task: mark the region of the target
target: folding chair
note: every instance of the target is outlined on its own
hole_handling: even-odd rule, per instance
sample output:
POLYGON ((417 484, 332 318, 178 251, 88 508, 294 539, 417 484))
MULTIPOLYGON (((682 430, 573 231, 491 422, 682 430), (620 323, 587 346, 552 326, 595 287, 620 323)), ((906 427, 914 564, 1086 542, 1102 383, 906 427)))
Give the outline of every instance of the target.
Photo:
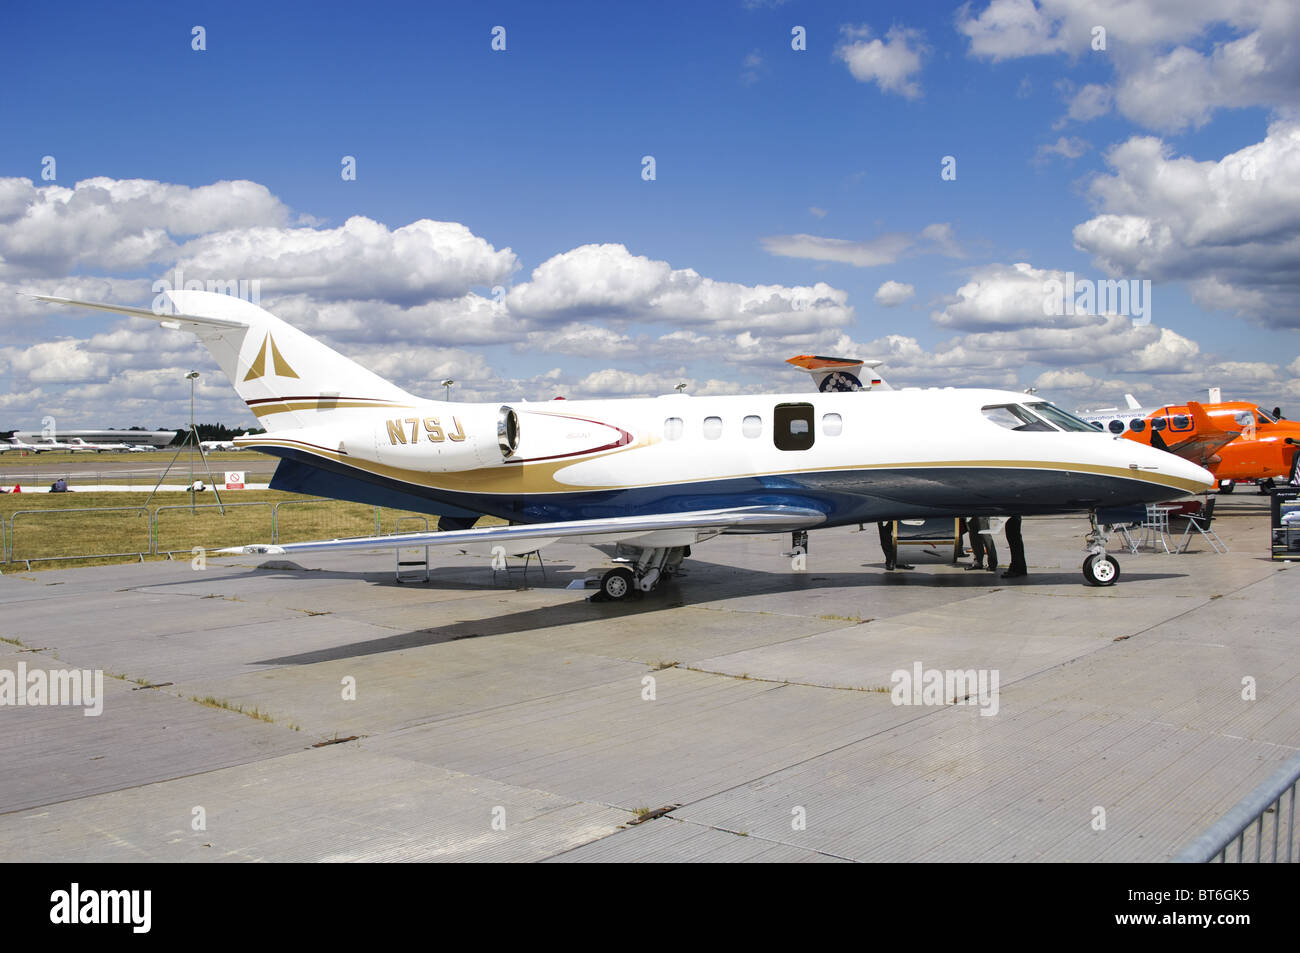
POLYGON ((1200 514, 1186 514, 1188 524, 1175 552, 1181 553, 1185 551, 1192 541, 1190 535, 1194 528, 1209 542, 1213 550, 1217 553, 1224 554, 1228 553, 1228 548, 1212 529, 1213 513, 1216 500, 1212 498, 1204 506, 1200 514))
POLYGON ((1107 525, 1117 534, 1131 554, 1136 555, 1138 551, 1138 543, 1130 529, 1135 525, 1141 526, 1146 520, 1146 508, 1140 505, 1134 506, 1103 508, 1097 510, 1098 523, 1107 525))

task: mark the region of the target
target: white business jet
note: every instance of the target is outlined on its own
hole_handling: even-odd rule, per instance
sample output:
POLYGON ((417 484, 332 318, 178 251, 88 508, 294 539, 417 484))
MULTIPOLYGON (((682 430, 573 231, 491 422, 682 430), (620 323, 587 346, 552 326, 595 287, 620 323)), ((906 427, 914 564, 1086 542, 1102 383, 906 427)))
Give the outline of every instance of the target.
POLYGON ((1013 392, 951 388, 709 397, 470 403, 431 400, 412 395, 247 301, 209 291, 169 291, 174 313, 40 296, 42 300, 149 318, 197 334, 268 432, 237 439, 237 445, 281 457, 271 488, 436 514, 447 531, 242 547, 230 552, 284 554, 482 543, 511 555, 532 551, 560 539, 630 547, 638 557, 603 574, 600 591, 610 600, 653 589, 677 569, 689 547, 722 533, 790 533, 892 519, 1089 512, 1093 526, 1083 575, 1091 585, 1112 585, 1120 567, 1106 552, 1108 528, 1097 524, 1095 508, 1162 501, 1207 490, 1215 480, 1206 470, 1171 454, 1103 433, 1046 401, 1013 392), (511 525, 469 529, 485 513, 511 525))
POLYGON ((79 437, 71 437, 67 442, 72 451, 94 452, 98 453, 109 452, 127 452, 130 448, 124 443, 107 443, 89 442, 79 437))
POLYGON ((11 452, 23 452, 36 453, 49 452, 52 448, 44 446, 39 446, 35 444, 29 444, 14 436, 0 443, 0 453, 11 452))

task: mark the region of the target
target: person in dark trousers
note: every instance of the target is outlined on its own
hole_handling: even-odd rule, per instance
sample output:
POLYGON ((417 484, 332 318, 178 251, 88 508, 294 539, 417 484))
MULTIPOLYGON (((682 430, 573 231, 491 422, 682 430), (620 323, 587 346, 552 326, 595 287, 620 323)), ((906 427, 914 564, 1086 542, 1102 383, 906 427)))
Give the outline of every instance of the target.
POLYGON ((881 545, 886 561, 885 567, 889 572, 898 569, 913 569, 913 565, 898 562, 896 547, 893 535, 892 522, 888 521, 878 522, 878 527, 881 545))
POLYGON ((1027 572, 1021 527, 1021 516, 1017 515, 1008 518, 1005 527, 1005 534, 1011 554, 1010 561, 1007 571, 1002 574, 1002 578, 1016 578, 1026 576, 1027 572))
POLYGON ((988 527, 988 518, 972 517, 966 521, 969 533, 970 544, 974 561, 972 565, 964 567, 968 570, 985 568, 985 560, 987 555, 987 567, 989 571, 996 572, 998 565, 998 556, 992 535, 985 532, 988 527))

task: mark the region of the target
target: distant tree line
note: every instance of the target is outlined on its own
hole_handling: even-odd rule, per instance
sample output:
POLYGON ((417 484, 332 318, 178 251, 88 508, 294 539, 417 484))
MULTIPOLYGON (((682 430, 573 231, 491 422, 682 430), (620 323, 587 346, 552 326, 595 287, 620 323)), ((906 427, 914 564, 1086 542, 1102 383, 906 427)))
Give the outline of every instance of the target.
MULTIPOLYGON (((221 423, 196 423, 195 427, 199 440, 230 440, 246 432, 252 434, 259 434, 265 432, 264 428, 230 427, 221 423)), ((188 428, 176 429, 176 435, 172 442, 173 446, 184 440, 188 428)))
MULTIPOLYGON (((257 434, 266 432, 263 428, 231 427, 218 422, 214 424, 197 423, 196 428, 200 440, 229 440, 244 433, 257 434)), ((138 431, 159 431, 174 430, 175 434, 173 445, 184 439, 187 428, 176 429, 166 426, 151 428, 140 426, 133 426, 125 428, 101 428, 107 430, 119 430, 123 432, 138 431)), ((0 430, 0 439, 9 439, 17 433, 17 429, 0 430)), ((71 430, 82 429, 99 429, 70 427, 71 430)))

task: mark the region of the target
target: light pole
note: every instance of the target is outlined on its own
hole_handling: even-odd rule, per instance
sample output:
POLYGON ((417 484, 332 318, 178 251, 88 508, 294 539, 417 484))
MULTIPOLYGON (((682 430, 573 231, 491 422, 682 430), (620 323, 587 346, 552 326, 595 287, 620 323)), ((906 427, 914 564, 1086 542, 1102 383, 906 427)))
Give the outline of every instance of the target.
POLYGON ((445 400, 450 401, 450 387, 456 382, 452 379, 444 379, 441 383, 445 390, 445 400))
MULTIPOLYGON (((195 382, 200 376, 198 371, 190 371, 185 378, 190 382, 191 392, 191 422, 190 433, 194 438, 197 449, 198 439, 195 424, 195 382)), ((193 516, 195 506, 194 487, 193 448, 190 455, 190 473, 189 477, 192 513, 193 516)))
POLYGON ((680 394, 685 392, 688 386, 687 382, 681 382, 675 385, 675 391, 680 394))

